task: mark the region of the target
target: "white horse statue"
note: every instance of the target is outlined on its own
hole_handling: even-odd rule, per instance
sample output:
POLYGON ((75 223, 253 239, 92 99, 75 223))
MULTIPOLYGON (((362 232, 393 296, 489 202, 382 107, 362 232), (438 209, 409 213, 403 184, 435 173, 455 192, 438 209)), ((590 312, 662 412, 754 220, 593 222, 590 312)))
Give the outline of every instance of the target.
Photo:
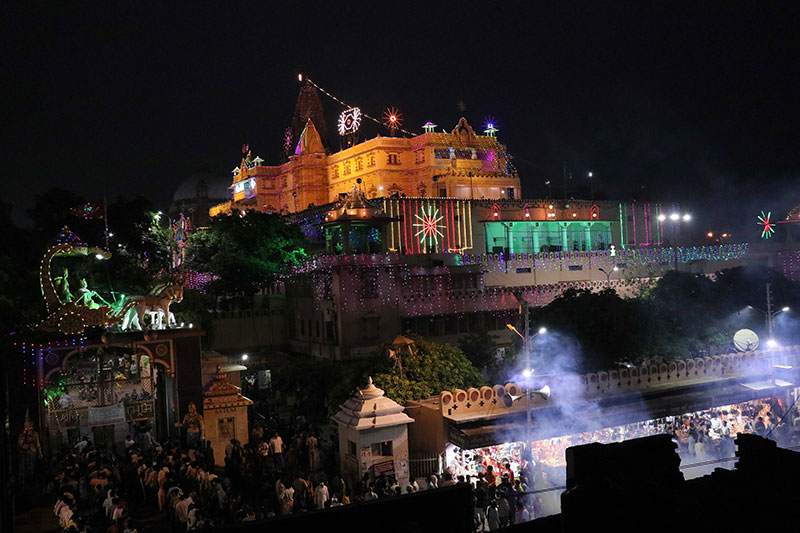
POLYGON ((151 329, 166 329, 163 321, 166 317, 166 328, 177 326, 174 315, 169 310, 170 305, 173 301, 177 303, 181 302, 183 297, 183 286, 175 284, 166 287, 154 296, 129 296, 125 298, 126 303, 133 303, 133 307, 126 313, 122 325, 122 331, 129 331, 134 329, 142 331, 144 323, 144 317, 146 313, 151 313, 151 329))

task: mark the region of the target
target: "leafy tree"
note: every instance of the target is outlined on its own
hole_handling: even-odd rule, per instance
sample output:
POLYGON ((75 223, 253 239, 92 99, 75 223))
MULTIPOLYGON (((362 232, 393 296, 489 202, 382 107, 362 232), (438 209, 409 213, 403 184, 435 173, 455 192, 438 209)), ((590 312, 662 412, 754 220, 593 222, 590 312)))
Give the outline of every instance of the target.
POLYGON ((467 334, 459 340, 459 347, 472 364, 477 368, 482 369, 489 366, 495 359, 497 350, 496 345, 496 336, 490 335, 486 329, 467 334))
POLYGON ((275 277, 287 267, 298 264, 307 257, 303 244, 302 234, 297 226, 288 223, 279 215, 251 211, 243 216, 218 217, 212 220, 210 229, 196 232, 189 243, 187 253, 187 267, 195 271, 217 275, 218 279, 209 283, 208 290, 215 293, 227 293, 250 294, 271 283, 275 277))
POLYGON ((384 390, 386 395, 399 403, 405 403, 409 400, 426 398, 445 390, 482 386, 484 382, 483 377, 459 348, 453 345, 428 342, 416 337, 412 353, 404 355, 402 361, 402 370, 393 367, 391 361, 384 354, 376 355, 372 376, 376 385, 384 390))

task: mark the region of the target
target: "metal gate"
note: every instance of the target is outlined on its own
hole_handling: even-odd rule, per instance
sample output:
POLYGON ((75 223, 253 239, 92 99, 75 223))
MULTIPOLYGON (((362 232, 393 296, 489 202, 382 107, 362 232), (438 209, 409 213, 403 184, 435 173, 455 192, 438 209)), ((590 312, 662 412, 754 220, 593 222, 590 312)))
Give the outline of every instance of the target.
POLYGON ((419 480, 426 480, 430 475, 434 473, 438 474, 442 472, 442 458, 440 455, 432 454, 414 454, 410 456, 409 463, 409 467, 410 475, 419 480))

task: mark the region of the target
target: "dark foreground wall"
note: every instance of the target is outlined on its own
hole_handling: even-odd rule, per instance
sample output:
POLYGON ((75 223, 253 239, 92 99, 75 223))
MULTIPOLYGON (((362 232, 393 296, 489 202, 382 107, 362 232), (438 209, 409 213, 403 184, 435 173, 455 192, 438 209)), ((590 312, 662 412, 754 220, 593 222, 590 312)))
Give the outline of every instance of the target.
POLYGON ((232 527, 214 529, 218 531, 244 533, 262 533, 266 531, 270 533, 333 532, 344 532, 373 531, 381 533, 429 533, 471 532, 473 528, 472 493, 470 487, 465 485, 458 485, 360 504, 347 505, 330 509, 232 527))

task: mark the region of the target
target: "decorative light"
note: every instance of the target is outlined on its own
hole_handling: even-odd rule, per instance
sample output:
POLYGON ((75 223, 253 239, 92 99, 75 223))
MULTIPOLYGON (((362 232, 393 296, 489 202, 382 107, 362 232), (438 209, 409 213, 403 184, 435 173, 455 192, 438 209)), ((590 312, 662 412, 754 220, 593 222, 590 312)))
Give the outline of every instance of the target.
POLYGON ((493 120, 490 120, 486 122, 484 132, 487 136, 491 137, 495 137, 496 132, 499 131, 495 126, 493 120))
POLYGON ((763 209, 761 212, 761 216, 757 217, 759 222, 762 227, 762 232, 761 237, 765 239, 769 239, 775 232, 774 225, 770 220, 771 212, 769 212, 765 215, 763 209))
POLYGON ((539 334, 543 334, 547 332, 547 329, 544 327, 540 327, 538 331, 539 334))
POLYGON ((661 214, 658 216, 658 220, 662 222, 666 220, 666 218, 667 218, 665 214, 661 214))
POLYGON ((248 361, 249 356, 248 354, 243 354, 241 358, 246 361, 247 359, 248 361))
POLYGON ((104 258, 103 254, 99 253, 98 253, 94 256, 99 260, 103 260, 104 258))
POLYGON ((684 214, 682 218, 684 222, 687 222, 691 220, 691 215, 689 214, 684 214))
POLYGON ((680 217, 678 213, 674 213, 674 212, 669 215, 670 220, 675 221, 679 220, 680 217))
POLYGON ((390 130, 392 134, 402 126, 402 115, 397 109, 393 108, 388 108, 384 113, 384 125, 390 130))
POLYGON ((709 238, 713 238, 714 235, 712 231, 711 233, 710 230, 707 234, 707 235, 709 238))
POLYGON ((433 133, 436 127, 438 127, 438 126, 430 121, 423 125, 423 130, 427 133, 433 133))
POLYGON ((353 134, 359 129, 361 122, 361 113, 360 108, 354 107, 344 111, 339 115, 338 124, 338 131, 341 136, 353 134))
POLYGON ((438 247, 438 238, 445 235, 438 229, 446 227, 439 223, 444 217, 439 215, 439 210, 431 206, 426 214, 425 207, 421 207, 422 216, 415 214, 416 219, 420 222, 412 224, 412 226, 420 228, 415 235, 419 240, 422 245, 427 238, 429 242, 434 242, 438 247))

